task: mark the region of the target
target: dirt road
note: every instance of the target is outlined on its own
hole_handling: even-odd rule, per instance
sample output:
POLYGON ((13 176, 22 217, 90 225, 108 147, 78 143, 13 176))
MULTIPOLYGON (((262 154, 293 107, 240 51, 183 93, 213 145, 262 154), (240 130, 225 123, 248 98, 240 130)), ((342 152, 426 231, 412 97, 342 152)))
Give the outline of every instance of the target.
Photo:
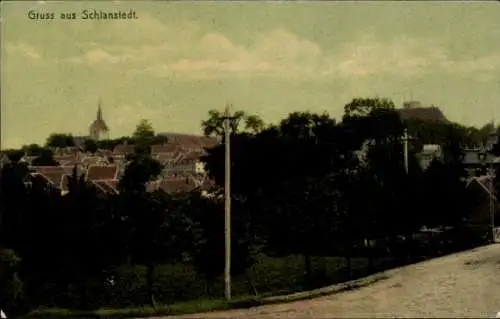
POLYGON ((245 309, 191 315, 163 317, 172 319, 217 318, 263 319, 272 318, 320 318, 403 317, 474 317, 493 318, 500 309, 500 245, 496 244, 457 254, 448 256, 393 270, 386 272, 389 278, 366 287, 314 299, 245 309))

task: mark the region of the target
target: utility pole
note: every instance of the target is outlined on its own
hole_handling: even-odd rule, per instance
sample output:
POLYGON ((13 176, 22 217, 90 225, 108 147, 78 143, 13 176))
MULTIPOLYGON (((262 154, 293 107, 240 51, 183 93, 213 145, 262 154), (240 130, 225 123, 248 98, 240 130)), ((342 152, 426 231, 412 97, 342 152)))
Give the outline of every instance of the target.
POLYGON ((495 227, 495 207, 496 209, 495 200, 495 192, 494 183, 495 173, 493 167, 493 161, 491 161, 490 165, 490 191, 491 193, 489 197, 490 201, 489 205, 490 211, 490 221, 492 232, 492 240, 494 244, 496 242, 495 227))
POLYGON ((226 106, 224 117, 225 149, 225 269, 224 273, 225 291, 225 297, 227 301, 231 301, 231 209, 230 176, 231 171, 230 152, 230 133, 231 127, 230 122, 232 119, 230 112, 229 105, 226 106))
POLYGON ((495 219, 496 207, 495 198, 496 200, 494 183, 496 172, 495 173, 494 160, 492 151, 495 144, 498 143, 498 138, 494 123, 492 120, 492 130, 490 133, 487 144, 485 148, 485 164, 489 164, 487 167, 487 172, 489 176, 490 180, 489 186, 490 192, 489 200, 489 204, 490 224, 492 236, 492 243, 496 242, 495 229, 495 219), (487 156, 490 154, 492 156, 487 156))
POLYGON ((408 133, 406 127, 404 130, 403 142, 404 142, 404 161, 405 171, 407 175, 409 170, 408 159, 408 133))
POLYGON ((489 148, 491 156, 489 165, 490 175, 490 192, 491 190, 489 207, 490 209, 490 220, 492 231, 493 238, 493 243, 497 242, 496 241, 495 230, 495 221, 496 205, 495 200, 496 198, 494 182, 496 173, 495 171, 494 162, 493 150, 496 143, 498 143, 498 136, 496 131, 495 124, 494 119, 492 122, 492 131, 490 134, 490 143, 489 148))

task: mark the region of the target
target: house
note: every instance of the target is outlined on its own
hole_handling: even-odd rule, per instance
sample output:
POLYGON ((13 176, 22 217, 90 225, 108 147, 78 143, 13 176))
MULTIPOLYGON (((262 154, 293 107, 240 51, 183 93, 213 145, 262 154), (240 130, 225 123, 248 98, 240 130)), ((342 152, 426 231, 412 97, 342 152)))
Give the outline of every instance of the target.
POLYGON ((70 154, 72 155, 57 155, 53 156, 54 160, 63 166, 68 166, 80 164, 81 161, 79 157, 75 154, 70 154))
POLYGON ((437 107, 433 105, 431 106, 422 106, 419 101, 409 101, 403 103, 403 107, 397 110, 400 116, 403 121, 410 119, 417 119, 425 121, 433 121, 440 122, 449 123, 449 121, 444 115, 442 111, 437 107))
POLYGON ((0 153, 0 167, 2 167, 6 164, 9 164, 11 162, 8 157, 5 153, 0 153))
POLYGON ((221 142, 217 138, 211 137, 201 136, 189 134, 175 133, 166 132, 162 133, 158 133, 157 135, 166 137, 169 143, 176 144, 187 151, 196 150, 213 147, 219 144, 221 142))
POLYGON ((205 174, 205 166, 201 159, 206 153, 202 150, 197 150, 182 154, 177 158, 173 161, 168 163, 165 168, 169 174, 181 174, 185 173, 205 174))
POLYGON ((467 190, 473 194, 475 199, 475 207, 470 217, 469 223, 473 225, 482 225, 487 227, 491 227, 491 211, 494 211, 494 215, 495 225, 500 224, 499 204, 496 197, 496 191, 493 184, 493 178, 488 175, 483 175, 481 176, 475 176, 468 179, 467 186, 467 190), (494 205, 492 209, 492 205, 494 205))
POLYGON ((61 182, 64 174, 71 174, 73 167, 53 166, 31 166, 30 168, 33 176, 40 176, 44 178, 48 183, 60 189, 61 182))
POLYGON ((172 154, 182 150, 182 146, 179 144, 175 142, 170 142, 163 144, 153 145, 151 148, 151 153, 154 154, 172 154))
POLYGON ((25 163, 29 166, 32 165, 33 160, 38 156, 28 156, 27 155, 23 156, 20 160, 20 162, 24 162, 25 163))
POLYGON ((87 170, 85 177, 86 180, 94 185, 96 188, 98 190, 104 194, 117 194, 118 192, 117 186, 118 182, 119 173, 120 171, 118 165, 90 165, 87 170))
POLYGON ((443 160, 443 154, 441 146, 436 144, 425 144, 427 145, 423 145, 422 150, 417 156, 420 164, 423 169, 427 169, 431 162, 435 159, 443 160))
POLYGON ((464 154, 463 163, 470 176, 478 176, 484 174, 487 167, 493 166, 494 167, 498 167, 500 164, 500 157, 497 157, 492 154, 488 152, 483 150, 483 148, 476 148, 472 149, 465 149, 464 154))
POLYGON ((151 181, 146 184, 146 188, 148 192, 152 192, 158 190, 162 190, 168 193, 187 192, 191 191, 198 188, 202 191, 202 194, 208 195, 208 190, 215 185, 213 181, 199 175, 186 173, 182 176, 179 176, 167 178, 163 178, 156 181, 151 181))
POLYGON ((111 180, 116 180, 118 176, 118 166, 116 165, 90 165, 88 168, 85 176, 86 180, 90 181, 111 180))
MULTIPOLYGON (((72 175, 75 166, 30 166, 31 175, 41 178, 46 181, 46 183, 61 190, 61 194, 63 195, 67 194, 68 190, 67 184, 70 176, 72 175)), ((77 175, 83 174, 84 168, 80 165, 76 165, 77 175)))

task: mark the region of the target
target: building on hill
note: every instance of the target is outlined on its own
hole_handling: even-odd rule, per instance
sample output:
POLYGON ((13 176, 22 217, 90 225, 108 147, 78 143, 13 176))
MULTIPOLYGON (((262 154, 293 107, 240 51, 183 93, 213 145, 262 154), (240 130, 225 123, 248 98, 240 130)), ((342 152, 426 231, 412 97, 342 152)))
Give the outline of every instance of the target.
POLYGON ((188 134, 165 132, 163 132, 156 135, 167 137, 168 143, 166 144, 173 144, 177 145, 186 150, 196 150, 204 148, 209 148, 215 146, 221 142, 217 138, 204 136, 194 135, 188 134))
POLYGON ((488 138, 482 146, 473 148, 468 148, 464 149, 464 157, 463 162, 468 172, 473 176, 477 176, 483 174, 490 168, 497 169, 500 165, 500 157, 496 156, 491 152, 498 141, 498 135, 492 124, 493 129, 489 134, 488 138))
POLYGON ((103 118, 102 113, 101 102, 99 101, 96 119, 93 121, 89 128, 89 137, 94 140, 110 139, 109 138, 109 129, 103 118))
POLYGON ((476 201, 475 206, 470 222, 474 224, 484 225, 485 227, 489 227, 491 223, 491 212, 494 212, 495 225, 498 225, 500 208, 496 196, 496 191, 493 184, 492 176, 488 175, 482 175, 469 178, 467 182, 467 187, 468 191, 475 195, 476 201))
POLYGON ((422 169, 427 169, 433 160, 437 159, 438 160, 443 160, 443 154, 442 149, 440 145, 432 144, 427 144, 423 145, 422 150, 417 156, 422 169))
POLYGON ((417 119, 427 121, 435 121, 440 122, 449 123, 449 121, 438 107, 434 106, 422 106, 419 101, 408 101, 403 103, 403 107, 397 110, 402 120, 417 119))

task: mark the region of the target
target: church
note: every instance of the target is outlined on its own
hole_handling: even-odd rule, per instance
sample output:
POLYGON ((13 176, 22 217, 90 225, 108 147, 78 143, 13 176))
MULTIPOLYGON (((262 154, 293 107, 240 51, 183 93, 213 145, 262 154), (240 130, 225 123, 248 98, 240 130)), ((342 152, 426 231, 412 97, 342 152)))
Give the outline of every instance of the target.
POLYGON ((95 119, 89 127, 89 134, 86 136, 73 136, 75 146, 79 147, 83 147, 85 140, 90 139, 97 141, 109 139, 109 132, 110 132, 109 128, 105 122, 103 117, 101 104, 100 100, 98 104, 97 114, 95 119))
POLYGON ((89 137, 94 140, 99 141, 97 140, 109 139, 109 129, 103 118, 101 104, 101 102, 99 101, 96 119, 93 121, 89 128, 89 137))

